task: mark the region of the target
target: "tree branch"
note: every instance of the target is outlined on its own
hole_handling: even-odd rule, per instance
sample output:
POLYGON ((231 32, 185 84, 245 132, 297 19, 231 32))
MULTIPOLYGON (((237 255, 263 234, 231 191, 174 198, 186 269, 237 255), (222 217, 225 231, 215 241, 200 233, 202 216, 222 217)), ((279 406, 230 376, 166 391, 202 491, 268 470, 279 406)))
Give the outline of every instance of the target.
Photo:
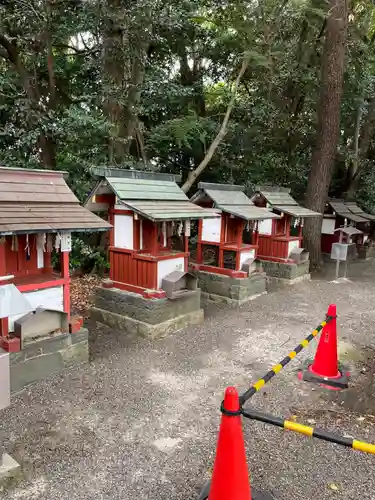
POLYGON ((16 64, 18 56, 16 47, 12 44, 10 40, 2 34, 0 32, 0 45, 5 49, 5 53, 4 50, 1 54, 6 54, 8 55, 4 57, 8 59, 14 64, 16 64))
POLYGON ((242 78, 249 64, 249 60, 247 56, 243 60, 242 65, 235 82, 232 91, 232 96, 229 103, 222 123, 219 131, 215 138, 208 149, 203 159, 193 172, 191 172, 181 189, 186 193, 191 188, 195 181, 201 174, 207 166, 211 160, 218 147, 224 138, 227 132, 227 128, 230 116, 236 100, 238 88, 242 78))
POLYGON ((53 47, 62 50, 66 50, 73 51, 66 54, 68 56, 81 56, 92 55, 97 53, 100 52, 100 48, 88 48, 83 50, 73 46, 64 44, 53 44, 53 47))
POLYGON ((5 48, 1 48, 0 53, 0 58, 2 58, 8 60, 9 60, 9 56, 8 52, 5 48))

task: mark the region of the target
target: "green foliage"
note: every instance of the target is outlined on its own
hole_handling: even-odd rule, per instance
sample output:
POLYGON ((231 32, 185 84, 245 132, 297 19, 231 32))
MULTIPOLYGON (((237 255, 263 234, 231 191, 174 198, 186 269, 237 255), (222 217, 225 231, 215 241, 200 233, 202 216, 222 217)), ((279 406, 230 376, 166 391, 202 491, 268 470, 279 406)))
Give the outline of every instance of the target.
POLYGON ((82 239, 78 237, 73 237, 72 242, 72 250, 70 254, 70 266, 71 270, 80 269, 85 273, 93 272, 97 274, 102 275, 109 270, 109 263, 107 259, 105 251, 102 249, 94 249, 82 239))
MULTIPOLYGON (((130 145, 120 162, 122 166, 151 164, 157 169, 179 173, 185 178, 189 170, 199 164, 220 127, 231 96, 231 87, 238 73, 244 54, 249 58, 249 66, 243 77, 225 137, 203 175, 203 181, 244 183, 250 191, 257 183, 279 183, 291 187, 296 196, 303 199, 315 138, 316 110, 327 4, 324 0, 265 0, 261 2, 218 0, 97 0, 91 3, 81 0, 3 1, 0 7, 0 32, 17 52, 18 59, 16 64, 0 37, 0 163, 10 166, 51 168, 42 152, 41 139, 43 135, 50 141, 53 155, 52 167, 69 172, 68 181, 80 199, 84 200, 92 186, 90 166, 109 163, 109 143, 122 132, 111 121, 105 109, 105 99, 113 98, 121 109, 125 136, 118 140, 130 145), (111 26, 117 29, 115 66, 122 65, 121 81, 117 82, 108 74, 109 60, 104 60, 105 39, 111 26), (49 48, 52 54, 53 84, 48 60, 49 48), (132 119, 137 125, 133 128, 127 128, 132 119)), ((362 127, 366 120, 368 104, 375 95, 374 6, 369 0, 356 1, 351 4, 346 68, 341 115, 342 125, 335 177, 331 187, 331 193, 341 195, 345 188, 348 166, 352 163, 356 118, 360 107, 362 127)), ((375 206, 373 163, 375 158, 372 138, 368 157, 364 163, 358 195, 368 208, 375 206)))

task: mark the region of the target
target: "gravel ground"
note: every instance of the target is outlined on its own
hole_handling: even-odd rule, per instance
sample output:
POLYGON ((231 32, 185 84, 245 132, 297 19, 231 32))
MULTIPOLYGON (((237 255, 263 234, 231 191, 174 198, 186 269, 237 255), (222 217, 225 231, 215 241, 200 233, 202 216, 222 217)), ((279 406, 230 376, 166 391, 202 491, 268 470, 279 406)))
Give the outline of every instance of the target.
MULTIPOLYGON (((210 474, 213 461, 220 417, 218 409, 226 386, 233 385, 243 390, 292 349, 323 319, 329 302, 337 302, 339 318, 340 349, 352 372, 352 388, 345 392, 335 393, 298 382, 295 371, 302 360, 314 354, 315 342, 251 400, 255 407, 282 416, 358 438, 375 442, 375 401, 372 384, 374 370, 372 356, 375 348, 374 321, 375 263, 353 264, 351 271, 356 277, 350 281, 329 282, 324 280, 306 282, 286 290, 260 297, 237 311, 215 311, 202 326, 178 332, 170 337, 156 341, 134 339, 102 327, 92 331, 92 361, 90 365, 52 378, 47 382, 36 384, 12 398, 12 406, 1 414, 1 421, 7 432, 5 443, 8 450, 22 465, 22 473, 8 484, 0 495, 1 499, 34 500, 136 500, 196 500, 201 487, 210 474)), ((374 457, 254 422, 244 421, 244 430, 253 487, 272 494, 277 500, 302 499, 375 500, 374 457)))

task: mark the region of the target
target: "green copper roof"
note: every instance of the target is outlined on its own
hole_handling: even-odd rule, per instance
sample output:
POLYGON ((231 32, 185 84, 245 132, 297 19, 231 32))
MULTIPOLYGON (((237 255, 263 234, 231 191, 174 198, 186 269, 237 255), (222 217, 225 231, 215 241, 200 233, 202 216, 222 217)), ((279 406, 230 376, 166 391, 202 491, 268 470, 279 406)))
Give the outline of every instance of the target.
POLYGON ((188 201, 179 201, 175 202, 171 201, 144 201, 139 200, 137 201, 122 202, 128 207, 138 214, 147 218, 155 222, 158 221, 169 221, 178 220, 197 219, 212 218, 220 216, 220 211, 213 209, 206 209, 198 206, 188 201))
POLYGON ((106 180, 118 198, 123 201, 138 200, 188 201, 188 198, 175 182, 160 180, 137 179, 132 178, 106 177, 106 180))

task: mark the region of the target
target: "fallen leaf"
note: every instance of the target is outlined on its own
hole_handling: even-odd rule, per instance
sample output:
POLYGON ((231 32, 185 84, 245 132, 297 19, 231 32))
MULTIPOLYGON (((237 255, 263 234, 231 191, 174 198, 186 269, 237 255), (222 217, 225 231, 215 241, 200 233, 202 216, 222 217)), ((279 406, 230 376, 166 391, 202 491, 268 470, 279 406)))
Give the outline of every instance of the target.
POLYGON ((331 490, 338 491, 339 489, 339 487, 334 483, 330 483, 328 486, 331 490))
POLYGON ((95 293, 95 289, 101 284, 103 278, 93 275, 84 275, 80 277, 72 278, 70 287, 71 299, 72 312, 75 314, 80 314, 87 318, 88 308, 90 307, 92 298, 95 293))
POLYGON ((361 416, 356 419, 356 420, 360 422, 364 421, 365 419, 365 417, 361 416))

